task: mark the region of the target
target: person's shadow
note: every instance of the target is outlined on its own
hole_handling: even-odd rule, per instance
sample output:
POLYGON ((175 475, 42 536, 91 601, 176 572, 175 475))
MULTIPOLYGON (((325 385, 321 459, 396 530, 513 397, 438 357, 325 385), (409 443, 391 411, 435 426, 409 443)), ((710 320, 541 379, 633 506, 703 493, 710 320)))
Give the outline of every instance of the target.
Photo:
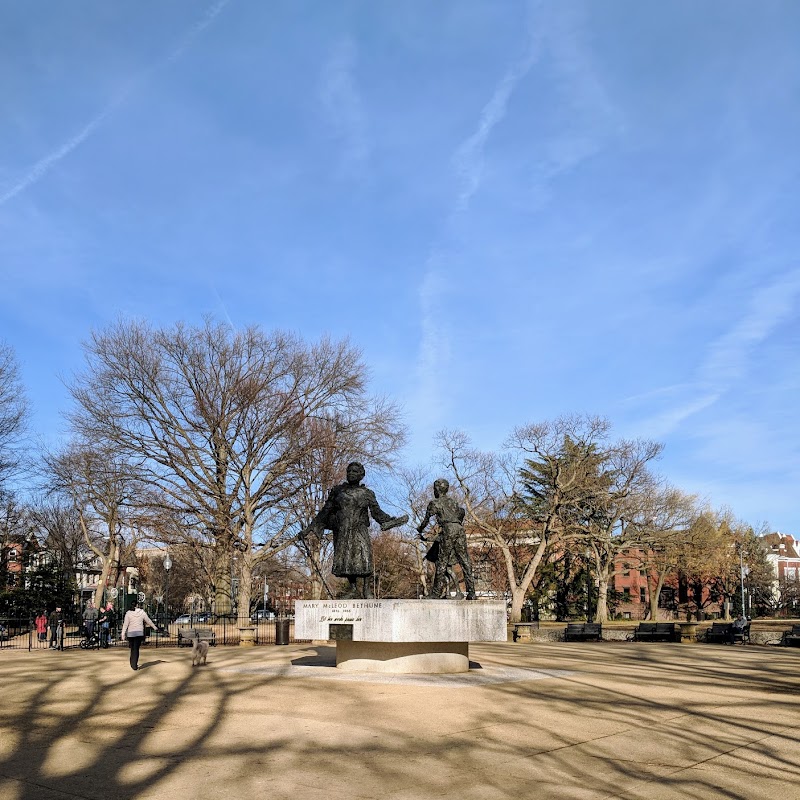
POLYGON ((164 659, 155 659, 157 660, 150 661, 143 663, 138 666, 138 671, 140 671, 154 666, 159 663, 165 663, 164 659))

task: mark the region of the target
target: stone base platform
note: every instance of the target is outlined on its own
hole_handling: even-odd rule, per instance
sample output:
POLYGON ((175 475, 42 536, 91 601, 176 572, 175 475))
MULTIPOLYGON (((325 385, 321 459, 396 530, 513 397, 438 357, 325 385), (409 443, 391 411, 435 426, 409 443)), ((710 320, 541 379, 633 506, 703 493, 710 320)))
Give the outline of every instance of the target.
POLYGON ((336 648, 336 666, 343 671, 398 674, 445 674, 469 672, 469 644, 465 642, 424 642, 402 643, 338 641, 336 648))
POLYGON ((373 672, 402 674, 438 674, 468 672, 469 668, 469 642, 489 641, 500 642, 506 640, 506 611, 503 601, 409 600, 365 600, 342 600, 296 601, 295 606, 295 635, 296 639, 333 640, 337 643, 337 668, 347 671, 373 672))

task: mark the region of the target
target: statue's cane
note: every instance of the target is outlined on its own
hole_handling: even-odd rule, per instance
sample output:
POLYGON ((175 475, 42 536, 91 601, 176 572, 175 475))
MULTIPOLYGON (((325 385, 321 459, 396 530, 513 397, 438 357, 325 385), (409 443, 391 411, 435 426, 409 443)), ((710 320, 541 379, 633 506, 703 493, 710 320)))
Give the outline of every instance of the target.
POLYGON ((302 544, 302 546, 308 558, 319 578, 330 599, 333 599, 333 593, 327 583, 319 565, 313 553, 305 540, 304 531, 301 531, 298 535, 298 539, 302 544))

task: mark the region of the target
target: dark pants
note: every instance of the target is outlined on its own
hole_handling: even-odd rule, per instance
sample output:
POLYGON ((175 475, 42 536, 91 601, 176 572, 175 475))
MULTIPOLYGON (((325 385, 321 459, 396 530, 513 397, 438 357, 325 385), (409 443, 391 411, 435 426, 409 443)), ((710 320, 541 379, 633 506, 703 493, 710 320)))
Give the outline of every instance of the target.
POLYGON ((128 639, 130 647, 130 665, 132 669, 137 670, 138 668, 139 653, 141 644, 144 638, 143 634, 138 636, 129 636, 128 639))
POLYGON ((103 647, 109 647, 109 642, 110 628, 108 623, 102 623, 100 626, 100 642, 103 647))
POLYGON ((91 639, 94 633, 95 621, 93 620, 85 620, 84 622, 86 633, 86 638, 91 639))
POLYGON ((441 598, 445 592, 447 581, 447 569, 457 563, 461 566, 464 578, 468 599, 475 599, 474 580, 466 543, 466 537, 462 530, 457 532, 444 531, 445 536, 439 535, 439 552, 435 572, 434 583, 430 596, 434 598, 441 598))

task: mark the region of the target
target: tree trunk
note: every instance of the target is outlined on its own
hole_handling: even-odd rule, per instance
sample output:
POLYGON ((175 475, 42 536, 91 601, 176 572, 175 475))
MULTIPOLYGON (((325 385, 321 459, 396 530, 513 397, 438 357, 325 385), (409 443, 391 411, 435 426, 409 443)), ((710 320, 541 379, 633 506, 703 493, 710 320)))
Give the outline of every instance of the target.
POLYGON ((241 558, 241 573, 239 577, 238 610, 238 625, 242 627, 250 625, 250 608, 252 596, 252 561, 250 556, 247 554, 241 558))
POLYGON ((98 584, 94 596, 94 606, 99 609, 102 603, 104 593, 111 571, 113 565, 118 558, 117 545, 111 540, 107 556, 103 557, 103 566, 101 574, 98 580, 98 584))
POLYGON ((654 588, 651 583, 651 578, 648 574, 648 584, 650 604, 651 621, 657 621, 658 609, 658 605, 665 578, 665 572, 660 572, 654 588))
POLYGON ((509 621, 513 623, 521 622, 522 614, 522 607, 525 599, 526 589, 519 586, 511 586, 511 593, 512 603, 509 621))
POLYGON ((215 546, 219 551, 215 553, 216 559, 214 585, 214 613, 219 616, 230 616, 232 612, 231 593, 231 555, 221 542, 215 546))
POLYGON ((607 597, 609 581, 609 564, 606 564, 603 568, 598 570, 597 577, 597 586, 598 590, 597 605, 594 622, 604 623, 608 621, 608 608, 607 597))

